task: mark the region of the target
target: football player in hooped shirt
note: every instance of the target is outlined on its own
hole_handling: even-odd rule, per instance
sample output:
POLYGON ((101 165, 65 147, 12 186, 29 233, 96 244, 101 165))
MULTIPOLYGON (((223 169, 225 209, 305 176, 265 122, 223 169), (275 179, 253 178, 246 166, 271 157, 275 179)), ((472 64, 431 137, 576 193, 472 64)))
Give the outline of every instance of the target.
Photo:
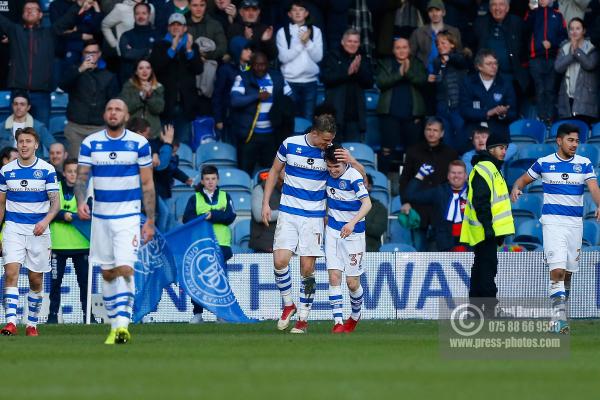
MULTIPOLYGON (((279 330, 287 329, 290 321, 297 309, 292 300, 291 293, 292 284, 288 264, 294 253, 300 256, 301 279, 299 319, 290 333, 306 333, 308 325, 307 321, 314 297, 316 287, 314 273, 316 258, 324 255, 323 246, 324 220, 326 213, 326 197, 325 188, 328 175, 322 152, 330 146, 335 136, 336 128, 335 119, 327 115, 315 117, 310 133, 287 138, 280 146, 265 184, 262 211, 263 224, 268 225, 271 214, 269 200, 278 177, 285 165, 285 175, 273 248, 275 281, 284 302, 284 308, 277 325, 279 330)), ((363 174, 365 169, 344 149, 338 149, 335 155, 340 161, 351 165, 363 174)))
POLYGON ((592 163, 588 158, 575 154, 579 143, 579 130, 577 126, 566 123, 559 127, 557 135, 558 152, 540 158, 514 184, 511 194, 511 198, 513 202, 519 198, 525 186, 537 179, 541 179, 543 184, 544 200, 541 219, 543 234, 544 255, 550 271, 549 293, 553 308, 552 327, 556 333, 569 334, 566 312, 567 303, 570 293, 572 273, 578 271, 583 231, 583 201, 584 187, 587 186, 597 207, 595 219, 600 220, 600 191, 592 163))
POLYGON ((360 317, 363 300, 363 290, 360 283, 360 277, 364 272, 362 265, 362 260, 366 250, 365 225, 365 217, 371 209, 371 201, 362 176, 358 171, 349 165, 338 160, 335 155, 336 150, 342 149, 341 145, 335 144, 326 149, 324 157, 329 174, 326 185, 328 213, 325 241, 326 262, 329 276, 329 298, 334 320, 333 333, 353 332, 360 317), (341 285, 343 271, 346 275, 346 281, 350 294, 352 314, 343 324, 343 301, 341 285))

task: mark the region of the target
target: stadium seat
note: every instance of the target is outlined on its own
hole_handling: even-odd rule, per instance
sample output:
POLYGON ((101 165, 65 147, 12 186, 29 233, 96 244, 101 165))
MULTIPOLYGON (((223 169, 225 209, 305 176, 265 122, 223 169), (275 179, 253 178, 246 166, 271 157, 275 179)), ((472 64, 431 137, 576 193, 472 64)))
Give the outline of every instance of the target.
POLYGON ((535 220, 529 220, 522 223, 516 227, 516 233, 514 237, 513 242, 514 243, 525 245, 529 243, 542 244, 542 226, 540 222, 535 220))
POLYGON ((365 136, 365 143, 372 148, 375 152, 380 150, 381 146, 381 134, 379 128, 379 117, 376 115, 368 115, 366 122, 367 126, 367 130, 365 136))
POLYGON ((588 138, 587 143, 600 143, 600 122, 597 123, 593 125, 590 133, 590 137, 588 138))
POLYGON ((512 204, 512 210, 513 216, 526 217, 533 219, 540 219, 543 202, 542 196, 536 193, 523 193, 520 197, 516 202, 512 204))
POLYGON ((307 119, 299 117, 295 117, 294 126, 294 133, 295 135, 299 135, 304 134, 307 129, 311 127, 312 123, 307 119))
POLYGON ((12 113, 11 106, 11 92, 9 91, 0 91, 0 110, 5 111, 12 113))
POLYGON ((384 190, 389 192, 389 182, 387 176, 381 172, 376 170, 372 168, 367 167, 366 170, 367 174, 371 175, 373 182, 371 182, 372 190, 384 190))
POLYGON ((234 224, 232 228, 232 234, 233 244, 242 247, 247 247, 250 239, 250 218, 243 218, 241 219, 237 219, 234 224))
POLYGON ((546 142, 554 142, 559 128, 561 124, 569 123, 578 126, 580 130, 579 138, 581 143, 585 143, 589 135, 590 128, 585 122, 578 120, 572 119, 564 120, 555 122, 552 126, 550 130, 549 136, 546 138, 546 142))
POLYGON ((401 226, 396 218, 389 220, 388 236, 389 240, 386 242, 393 243, 402 243, 412 245, 413 243, 412 238, 412 234, 410 230, 401 226))
POLYGON ((389 204, 390 200, 388 191, 380 190, 373 190, 369 193, 372 198, 376 199, 382 203, 386 208, 389 208, 389 204))
POLYGON ((197 148, 196 155, 196 166, 199 170, 203 164, 212 164, 218 167, 237 167, 237 151, 235 147, 227 143, 221 142, 214 142, 202 144, 197 148))
POLYGON ((401 198, 399 195, 392 197, 390 204, 390 215, 397 215, 401 212, 400 211, 402 205, 401 198))
POLYGON ((527 186, 525 191, 528 193, 543 193, 543 184, 540 178, 527 186))
POLYGON ((49 133, 53 135, 54 135, 60 132, 64 132, 65 125, 68 123, 66 116, 62 115, 59 116, 55 116, 50 119, 49 126, 49 133))
POLYGON ((368 112, 374 113, 376 110, 379 99, 379 93, 375 90, 369 90, 365 91, 365 99, 367 111, 368 112))
POLYGON ((234 168, 219 168, 219 186, 223 189, 228 192, 238 191, 245 192, 251 195, 252 185, 252 181, 249 175, 245 171, 234 168))
MULTIPOLYGON (((199 175, 198 171, 191 167, 192 166, 180 165, 179 168, 187 175, 194 180, 194 184, 197 184, 199 180, 199 175)), ((183 187, 188 188, 190 187, 186 184, 177 180, 175 180, 174 187, 183 187)))
POLYGON ((252 249, 248 247, 244 247, 236 245, 232 245, 231 247, 232 249, 232 253, 235 254, 251 254, 256 252, 252 249))
POLYGON ((519 147, 519 151, 516 157, 507 163, 505 169, 505 176, 508 186, 511 187, 517 179, 531 167, 531 166, 538 158, 543 157, 555 151, 555 146, 551 144, 528 144, 519 147))
POLYGON ((265 168, 265 169, 258 170, 254 175, 252 180, 253 186, 255 186, 261 183, 261 177, 260 179, 261 174, 268 174, 269 170, 270 169, 265 168))
POLYGON ((546 135, 546 126, 540 121, 533 119, 520 119, 510 124, 509 129, 511 138, 513 142, 536 143, 543 143, 546 135))
POLYGON ((583 228, 583 238, 582 242, 583 246, 593 246, 600 245, 600 230, 596 222, 587 220, 588 221, 584 221, 583 228))
POLYGON ((238 215, 251 215, 251 195, 244 192, 240 192, 234 191, 232 192, 228 192, 232 200, 234 209, 238 215))
POLYGON ((401 243, 387 243, 383 245, 379 248, 379 252, 416 252, 415 248, 407 244, 401 243))
POLYGON ((172 190, 173 204, 173 208, 174 206, 173 212, 176 220, 180 223, 182 222, 182 218, 188 201, 191 196, 194 195, 195 191, 189 187, 190 190, 172 190))
POLYGON ((369 167, 376 168, 376 157, 374 152, 372 148, 367 145, 362 143, 350 142, 345 142, 341 145, 350 151, 351 154, 355 157, 357 161, 364 165, 364 167, 369 167))
POLYGON ((190 146, 184 143, 180 143, 180 145, 177 151, 177 155, 179 156, 179 160, 180 166, 193 167, 194 155, 192 150, 190 146))
POLYGON ((600 151, 596 144, 585 143, 587 144, 582 144, 578 146, 577 150, 577 154, 582 155, 580 156, 587 157, 591 161, 594 168, 598 167, 600 163, 600 151))
POLYGON ((585 219, 595 220, 596 205, 590 193, 586 192, 585 194, 584 192, 584 208, 583 215, 584 219, 585 219))
POLYGON ((63 92, 51 92, 51 113, 60 113, 65 114, 68 105, 69 99, 68 94, 63 92))

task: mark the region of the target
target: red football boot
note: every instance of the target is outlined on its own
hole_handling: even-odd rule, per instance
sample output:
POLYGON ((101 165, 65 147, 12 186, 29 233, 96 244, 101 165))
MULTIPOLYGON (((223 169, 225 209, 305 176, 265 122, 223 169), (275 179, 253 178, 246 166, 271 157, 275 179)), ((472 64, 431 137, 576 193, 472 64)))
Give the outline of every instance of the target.
POLYGON ((12 336, 17 335, 17 328, 15 324, 11 323, 7 323, 0 331, 0 334, 6 336, 12 336))
POLYGON ((332 330, 332 333, 337 334, 346 332, 345 331, 345 327, 343 324, 339 323, 337 324, 335 324, 332 330))
POLYGON ((353 332, 355 330, 357 323, 358 325, 358 320, 355 320, 351 317, 349 317, 346 321, 343 326, 344 328, 344 332, 349 333, 353 332))
POLYGON ((291 319, 296 313, 296 306, 293 304, 289 306, 285 306, 282 312, 282 314, 280 318, 277 323, 277 326, 278 330, 284 330, 288 328, 291 319))
POLYGON ((27 326, 26 329, 26 336, 30 336, 35 337, 39 336, 39 334, 37 328, 32 326, 27 326))
POLYGON ((298 320, 295 325, 294 328, 291 329, 290 333, 301 334, 305 334, 307 331, 308 326, 308 322, 306 321, 298 320))

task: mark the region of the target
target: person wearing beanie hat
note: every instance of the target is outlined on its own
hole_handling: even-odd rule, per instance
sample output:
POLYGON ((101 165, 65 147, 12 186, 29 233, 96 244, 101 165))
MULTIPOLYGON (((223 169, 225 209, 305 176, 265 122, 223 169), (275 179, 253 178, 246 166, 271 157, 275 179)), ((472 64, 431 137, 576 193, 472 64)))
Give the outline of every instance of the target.
POLYGON ((497 287, 495 281, 498 266, 497 247, 503 243, 506 236, 513 234, 515 231, 507 185, 501 171, 509 141, 507 136, 502 133, 492 132, 487 141, 485 150, 478 151, 472 160, 473 167, 468 180, 468 201, 465 209, 460 241, 473 247, 474 259, 471 275, 469 293, 469 300, 475 315, 484 315, 490 317, 497 316, 497 287))

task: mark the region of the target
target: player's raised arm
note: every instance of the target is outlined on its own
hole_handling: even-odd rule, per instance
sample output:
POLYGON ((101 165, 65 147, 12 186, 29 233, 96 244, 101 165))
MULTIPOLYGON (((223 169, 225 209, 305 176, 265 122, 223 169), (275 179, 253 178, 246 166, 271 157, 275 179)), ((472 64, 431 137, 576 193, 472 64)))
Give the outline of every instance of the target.
POLYGON ((261 214, 262 218, 262 221, 265 226, 269 226, 269 222, 271 217, 271 209, 269 203, 269 201, 278 178, 286 163, 281 162, 278 157, 275 157, 273 164, 269 172, 267 179, 265 183, 264 191, 262 203, 262 210, 261 214))
POLYGON ((74 192, 77 202, 77 208, 78 206, 77 214, 81 220, 91 220, 90 210, 86 200, 87 200, 87 187, 89 179, 90 166, 86 165, 79 164, 77 170, 77 178, 74 187, 74 192))
POLYGON ((145 243, 153 239, 155 231, 154 229, 155 213, 155 207, 156 201, 154 184, 152 172, 152 166, 148 167, 140 168, 140 177, 142 186, 143 200, 144 207, 147 219, 142 228, 142 237, 145 243))

